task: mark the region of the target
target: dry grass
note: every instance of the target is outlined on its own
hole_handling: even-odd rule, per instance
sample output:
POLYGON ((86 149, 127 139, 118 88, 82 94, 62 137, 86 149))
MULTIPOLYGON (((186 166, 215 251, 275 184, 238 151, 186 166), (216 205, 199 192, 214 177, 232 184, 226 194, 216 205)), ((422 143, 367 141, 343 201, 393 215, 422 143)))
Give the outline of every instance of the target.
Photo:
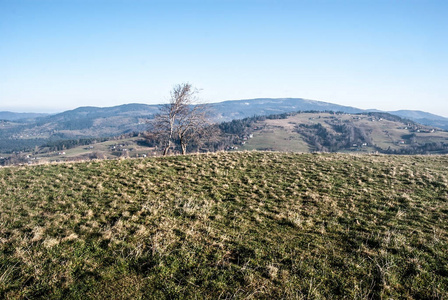
POLYGON ((299 154, 244 152, 240 153, 221 153, 160 158, 85 162, 0 169, 0 298, 236 298, 429 298, 442 299, 448 297, 448 226, 446 222, 448 211, 448 156, 361 156, 334 154, 299 154))

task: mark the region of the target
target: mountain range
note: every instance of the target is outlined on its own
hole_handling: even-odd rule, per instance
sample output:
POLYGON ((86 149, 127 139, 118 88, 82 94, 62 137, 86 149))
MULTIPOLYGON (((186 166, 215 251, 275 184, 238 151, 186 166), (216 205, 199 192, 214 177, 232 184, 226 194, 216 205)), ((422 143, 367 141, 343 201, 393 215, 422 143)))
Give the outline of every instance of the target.
MULTIPOLYGON (((296 111, 338 111, 349 113, 382 112, 375 109, 365 110, 349 106, 345 106, 326 102, 299 98, 259 98, 255 99, 231 100, 210 104, 213 111, 213 120, 219 122, 230 121, 234 119, 239 119, 256 115, 263 115, 278 114, 296 111)), ((39 124, 48 123, 61 122, 58 127, 63 128, 64 124, 71 123, 75 120, 81 120, 90 123, 97 119, 113 119, 118 117, 137 118, 151 118, 158 110, 161 105, 134 104, 136 103, 109 107, 82 107, 52 115, 39 113, 20 113, 0 111, 0 120, 28 122, 33 123, 33 121, 39 124)), ((426 125, 448 130, 448 118, 422 111, 412 110, 400 110, 396 111, 385 111, 391 114, 426 125)))
MULTIPOLYGON (((126 104, 112 107, 81 107, 53 115, 26 113, 0 112, 0 141, 7 145, 10 140, 25 142, 28 146, 34 139, 37 144, 45 140, 89 138, 115 136, 128 133, 145 131, 148 127, 148 120, 153 118, 158 111, 161 105, 133 104, 126 104)), ((296 98, 260 98, 256 99, 234 100, 210 104, 212 121, 222 122, 249 117, 286 113, 300 111, 337 111, 347 113, 359 113, 378 112, 378 110, 363 110, 355 107, 345 106, 319 101, 296 98)), ((448 130, 448 118, 420 111, 400 110, 388 113, 426 125, 448 130)))

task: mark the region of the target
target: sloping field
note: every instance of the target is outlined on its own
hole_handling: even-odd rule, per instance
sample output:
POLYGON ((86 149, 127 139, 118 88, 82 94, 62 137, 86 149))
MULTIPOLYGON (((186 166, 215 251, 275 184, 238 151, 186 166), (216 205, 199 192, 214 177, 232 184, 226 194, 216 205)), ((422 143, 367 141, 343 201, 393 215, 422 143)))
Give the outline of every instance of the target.
POLYGON ((207 298, 212 299, 250 299, 257 298, 281 299, 336 298, 377 299, 384 298, 445 299, 448 295, 448 156, 381 156, 329 154, 295 154, 243 152, 144 159, 99 161, 5 168, 0 169, 0 298, 139 299, 207 298))
MULTIPOLYGON (((284 119, 268 119, 256 122, 256 127, 261 128, 253 132, 253 138, 248 140, 240 149, 247 150, 264 150, 302 152, 316 151, 315 147, 306 142, 306 138, 296 129, 302 125, 310 126, 320 124, 334 138, 342 137, 342 133, 334 131, 334 125, 348 125, 362 131, 364 135, 364 140, 360 141, 356 139, 351 143, 349 147, 338 148, 337 151, 342 152, 354 151, 354 150, 368 153, 377 151, 398 150, 409 147, 413 147, 430 143, 448 143, 448 132, 427 126, 421 125, 408 125, 405 120, 400 121, 396 120, 394 121, 364 114, 334 114, 325 112, 317 113, 309 113, 305 112, 289 116, 284 119), (362 145, 365 141, 366 145, 361 147, 350 147, 354 144, 362 145)), ((427 150, 432 154, 437 153, 432 150, 427 150)), ((327 136, 323 141, 330 142, 327 136)), ((315 139, 318 134, 314 132, 315 139)))

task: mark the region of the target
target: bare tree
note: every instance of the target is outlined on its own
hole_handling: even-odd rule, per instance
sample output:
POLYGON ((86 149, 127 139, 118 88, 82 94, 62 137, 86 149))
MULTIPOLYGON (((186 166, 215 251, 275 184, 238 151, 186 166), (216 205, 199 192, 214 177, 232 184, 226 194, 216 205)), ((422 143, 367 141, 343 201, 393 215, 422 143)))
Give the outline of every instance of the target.
POLYGON ((198 100, 196 96, 198 92, 191 84, 187 83, 175 85, 171 92, 171 96, 168 104, 161 106, 160 111, 155 117, 154 122, 154 132, 163 145, 163 155, 167 155, 177 141, 180 145, 182 154, 186 154, 188 144, 199 136, 204 128, 209 124, 207 116, 208 113, 206 105, 198 104, 198 100))

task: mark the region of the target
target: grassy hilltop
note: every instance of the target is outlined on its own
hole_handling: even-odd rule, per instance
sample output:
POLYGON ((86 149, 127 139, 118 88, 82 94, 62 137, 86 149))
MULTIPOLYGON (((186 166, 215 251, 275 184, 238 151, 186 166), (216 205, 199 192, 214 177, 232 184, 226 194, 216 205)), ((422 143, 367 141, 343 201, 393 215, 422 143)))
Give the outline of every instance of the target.
POLYGON ((116 298, 120 299, 207 298, 211 299, 246 298, 357 298, 424 298, 445 299, 448 295, 448 156, 383 156, 328 154, 299 154, 244 152, 143 159, 114 160, 4 168, 0 168, 0 298, 116 298))

